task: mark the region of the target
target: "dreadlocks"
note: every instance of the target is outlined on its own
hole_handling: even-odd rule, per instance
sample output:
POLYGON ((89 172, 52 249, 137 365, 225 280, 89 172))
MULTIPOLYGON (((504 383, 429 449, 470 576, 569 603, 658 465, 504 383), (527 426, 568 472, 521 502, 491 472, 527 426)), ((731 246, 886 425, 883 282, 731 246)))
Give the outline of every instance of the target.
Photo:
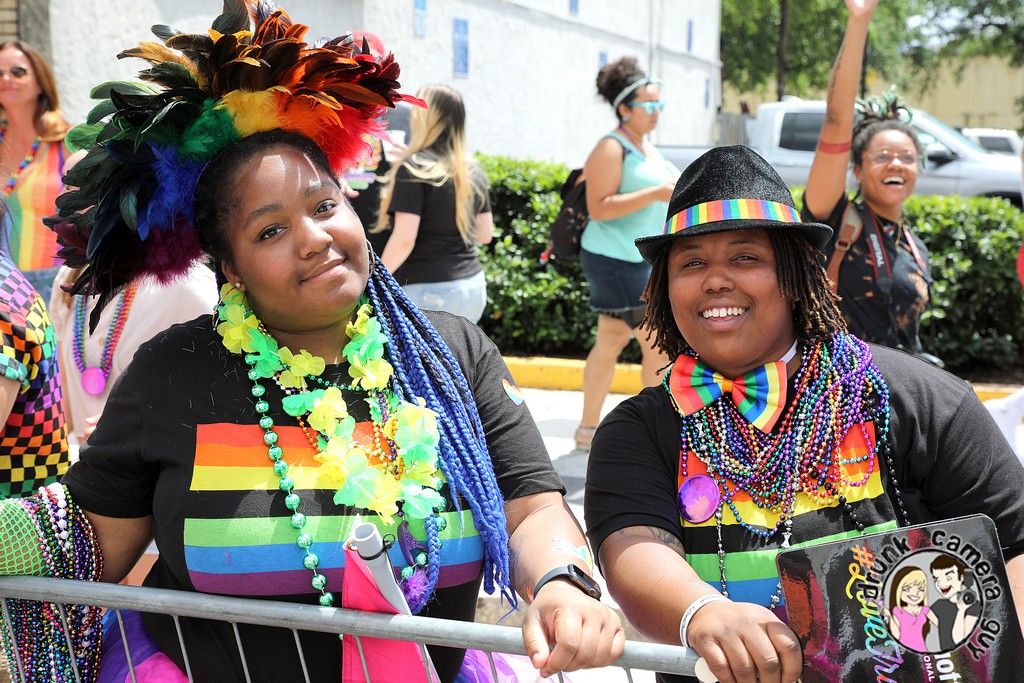
POLYGON ((854 126, 851 147, 851 158, 854 166, 861 166, 863 161, 863 153, 877 134, 884 131, 893 130, 907 135, 911 140, 920 159, 924 158, 924 150, 914 128, 909 123, 913 116, 902 99, 897 95, 893 86, 888 92, 864 99, 857 99, 856 110, 860 116, 854 126))
MULTIPOLYGON (((816 343, 846 329, 846 324, 838 306, 839 297, 829 289, 827 275, 820 259, 820 254, 804 236, 793 230, 771 229, 766 231, 774 249, 777 276, 781 293, 793 303, 794 323, 798 337, 806 343, 816 343)), ((653 336, 656 346, 672 359, 691 350, 676 324, 668 293, 668 260, 671 244, 666 244, 653 259, 651 275, 641 298, 647 305, 646 314, 640 326, 648 330, 647 340, 653 336)))

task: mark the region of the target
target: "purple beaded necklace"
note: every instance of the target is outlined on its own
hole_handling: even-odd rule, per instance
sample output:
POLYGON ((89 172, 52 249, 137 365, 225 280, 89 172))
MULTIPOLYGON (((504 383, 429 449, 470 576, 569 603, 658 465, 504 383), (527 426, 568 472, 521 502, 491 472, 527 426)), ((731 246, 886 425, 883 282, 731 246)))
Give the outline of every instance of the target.
POLYGON ((80 374, 81 385, 86 392, 93 396, 101 395, 104 391, 112 369, 113 355, 123 330, 137 287, 136 283, 130 283, 120 294, 104 343, 99 367, 86 367, 84 348, 86 332, 86 312, 87 306, 86 297, 81 295, 75 297, 74 308, 72 353, 75 364, 80 374))
MULTIPOLYGON (((693 487, 703 495, 711 495, 718 534, 718 553, 722 594, 728 596, 722 528, 726 508, 743 528, 766 542, 782 529, 782 548, 790 547, 793 514, 797 494, 802 492, 820 506, 841 505, 859 532, 865 530, 844 493, 866 484, 877 466, 878 454, 886 455, 896 497, 905 524, 910 522, 896 483, 895 470, 888 448, 890 421, 888 388, 863 341, 839 332, 830 339, 806 349, 795 379, 796 395, 776 430, 767 435, 749 424, 730 400, 720 400, 682 419, 680 473, 687 482, 686 453, 693 452, 707 467, 708 475, 696 475, 690 479, 705 479, 710 486, 693 487), (744 520, 734 499, 736 492, 746 492, 757 506, 779 516, 773 527, 760 528, 744 520), (840 447, 850 429, 859 429, 869 452, 856 458, 842 458, 840 447), (844 467, 867 461, 863 474, 848 476, 844 467), (874 436, 867 431, 868 421, 874 425, 874 436)), ((781 600, 781 584, 768 604, 774 608, 781 600)), ((686 504, 681 486, 679 505, 684 520, 686 504)))

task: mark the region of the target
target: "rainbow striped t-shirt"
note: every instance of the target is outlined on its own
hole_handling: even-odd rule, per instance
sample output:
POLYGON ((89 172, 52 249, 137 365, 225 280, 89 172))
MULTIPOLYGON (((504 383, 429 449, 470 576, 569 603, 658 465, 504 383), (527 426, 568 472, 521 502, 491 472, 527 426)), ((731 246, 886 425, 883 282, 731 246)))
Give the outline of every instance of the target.
POLYGON ((63 142, 42 143, 33 162, 20 173, 13 191, 6 199, 10 216, 5 228, 9 237, 10 253, 19 269, 25 271, 42 269, 62 265, 56 256, 59 248, 55 233, 42 224, 42 218, 56 213, 56 199, 64 190, 61 171, 65 158, 63 142))

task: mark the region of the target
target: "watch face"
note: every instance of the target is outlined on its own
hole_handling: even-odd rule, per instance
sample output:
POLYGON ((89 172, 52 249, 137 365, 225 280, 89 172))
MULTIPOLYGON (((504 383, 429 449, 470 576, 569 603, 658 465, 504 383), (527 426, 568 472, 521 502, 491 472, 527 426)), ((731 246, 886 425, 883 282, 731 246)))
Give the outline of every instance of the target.
POLYGON ((569 565, 568 568, 573 581, 586 592, 593 597, 600 599, 601 595, 601 591, 599 586, 592 578, 581 571, 574 565, 569 565))

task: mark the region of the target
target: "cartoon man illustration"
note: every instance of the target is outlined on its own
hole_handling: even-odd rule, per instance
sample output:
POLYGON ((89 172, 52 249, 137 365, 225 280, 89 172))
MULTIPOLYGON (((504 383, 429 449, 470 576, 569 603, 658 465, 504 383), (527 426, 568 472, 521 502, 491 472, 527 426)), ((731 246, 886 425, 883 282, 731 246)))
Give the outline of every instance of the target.
POLYGON ((942 553, 931 562, 930 567, 935 586, 941 597, 932 604, 931 608, 938 619, 939 648, 942 652, 951 650, 964 641, 972 632, 979 619, 982 609, 982 605, 973 591, 974 585, 964 586, 965 566, 954 557, 942 553))

